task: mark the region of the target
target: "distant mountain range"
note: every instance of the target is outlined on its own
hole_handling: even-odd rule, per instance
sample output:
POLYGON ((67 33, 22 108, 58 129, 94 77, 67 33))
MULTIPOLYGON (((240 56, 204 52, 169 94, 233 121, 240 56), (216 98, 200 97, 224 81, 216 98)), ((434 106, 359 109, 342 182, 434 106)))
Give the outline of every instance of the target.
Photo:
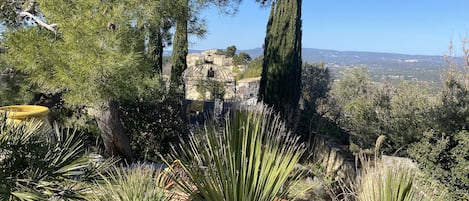
MULTIPOLYGON (((341 51, 320 49, 308 48, 303 48, 302 53, 303 60, 307 62, 324 62, 326 66, 332 70, 333 74, 337 76, 341 68, 352 66, 367 66, 373 79, 376 80, 380 80, 390 78, 425 81, 431 81, 435 82, 440 80, 441 73, 448 65, 443 56, 413 55, 390 53, 369 52, 351 51, 341 51)), ((263 48, 256 48, 254 49, 240 50, 237 52, 246 52, 253 58, 263 55, 263 48)), ((457 57, 453 59, 455 64, 463 64, 463 58, 457 57)), ((189 53, 198 53, 204 50, 190 50, 189 53)), ((170 55, 170 51, 164 53, 170 55)))
MULTIPOLYGON (((377 67, 392 68, 410 66, 414 67, 435 68, 440 68, 445 67, 446 63, 444 59, 443 55, 438 56, 418 55, 411 55, 391 53, 368 52, 352 51, 341 51, 320 49, 308 48, 302 48, 302 57, 305 62, 323 62, 327 64, 333 64, 341 66, 357 66, 364 65, 370 67, 377 67)), ((255 48, 257 49, 240 50, 249 54, 254 58, 263 54, 263 48, 255 48)), ((459 63, 463 62, 462 58, 455 58, 455 62, 459 63)))
MULTIPOLYGON (((347 66, 359 66, 364 65, 370 68, 377 67, 389 68, 406 67, 435 68, 444 68, 447 64, 442 55, 438 56, 418 55, 411 55, 391 53, 366 52, 354 51, 341 51, 320 49, 308 48, 303 48, 302 55, 303 60, 307 62, 323 62, 330 65, 347 66)), ((254 48, 256 49, 238 50, 238 52, 246 52, 253 58, 263 55, 263 48, 254 48)), ((455 63, 461 63, 463 62, 462 58, 455 58, 455 63)), ((204 50, 189 50, 190 53, 199 53, 204 50)), ((165 55, 170 55, 171 51, 165 51, 165 55)))

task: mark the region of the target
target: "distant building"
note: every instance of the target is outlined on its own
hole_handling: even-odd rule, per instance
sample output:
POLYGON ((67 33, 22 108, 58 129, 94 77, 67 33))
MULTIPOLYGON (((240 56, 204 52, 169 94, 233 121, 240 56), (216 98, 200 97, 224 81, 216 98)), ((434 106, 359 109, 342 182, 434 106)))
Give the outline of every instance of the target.
POLYGON ((188 54, 186 58, 187 60, 187 65, 189 66, 193 66, 208 63, 231 68, 233 66, 233 62, 231 57, 228 57, 224 55, 220 54, 217 53, 217 50, 208 50, 201 53, 194 53, 188 54))
POLYGON ((183 75, 185 83, 186 92, 186 99, 191 100, 206 100, 213 99, 213 93, 219 93, 221 92, 216 90, 222 90, 223 94, 222 100, 226 100, 235 101, 236 94, 235 82, 234 78, 235 76, 232 71, 233 65, 232 58, 217 53, 217 50, 208 50, 201 53, 192 53, 187 55, 187 69, 184 71, 183 75), (223 87, 221 89, 217 87, 211 87, 210 84, 216 84, 223 87))
POLYGON ((220 85, 224 88, 215 90, 223 90, 223 100, 235 100, 235 82, 234 77, 231 70, 225 68, 214 64, 206 63, 202 64, 194 66, 190 66, 184 71, 183 75, 185 83, 185 93, 186 99, 193 100, 207 100, 209 96, 213 98, 212 93, 214 93, 208 85, 215 83, 220 85), (200 90, 201 85, 205 85, 205 90, 200 90), (200 94, 201 91, 205 91, 205 94, 200 94), (208 73, 211 72, 211 74, 208 73))

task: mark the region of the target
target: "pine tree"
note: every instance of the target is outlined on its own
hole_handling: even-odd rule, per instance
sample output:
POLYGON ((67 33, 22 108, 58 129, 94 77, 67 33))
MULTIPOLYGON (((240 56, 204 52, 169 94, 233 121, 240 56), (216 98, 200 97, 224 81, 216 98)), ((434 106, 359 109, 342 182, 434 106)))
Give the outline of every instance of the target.
POLYGON ((294 120, 290 117, 296 116, 300 96, 301 80, 301 67, 302 63, 301 56, 301 38, 302 34, 301 29, 301 0, 277 0, 272 6, 271 13, 269 19, 264 46, 264 52, 263 69, 259 92, 259 100, 274 107, 277 110, 287 119, 294 120))
POLYGON ((128 159, 132 158, 128 137, 124 134, 117 109, 116 100, 121 97, 130 96, 144 76, 151 73, 151 67, 144 61, 145 39, 146 30, 144 25, 152 19, 141 8, 143 4, 150 7, 155 6, 151 0, 145 2, 132 0, 122 1, 80 0, 75 1, 57 0, 45 0, 41 1, 32 1, 34 8, 30 8, 27 3, 18 14, 33 20, 37 26, 21 26, 15 29, 10 29, 6 35, 5 43, 9 47, 7 57, 10 64, 26 75, 28 83, 35 86, 44 93, 62 93, 67 104, 85 107, 96 118, 108 155, 120 155, 128 159), (40 17, 34 16, 32 10, 40 12, 40 17))

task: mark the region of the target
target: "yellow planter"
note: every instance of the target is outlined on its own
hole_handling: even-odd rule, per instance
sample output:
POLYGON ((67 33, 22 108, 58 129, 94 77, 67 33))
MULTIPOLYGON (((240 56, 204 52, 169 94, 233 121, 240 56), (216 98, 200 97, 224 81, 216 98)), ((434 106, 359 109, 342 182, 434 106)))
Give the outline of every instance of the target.
POLYGON ((30 119, 37 119, 41 120, 45 123, 48 121, 47 118, 49 111, 48 107, 33 105, 11 105, 13 106, 8 106, 0 107, 0 111, 6 112, 8 113, 7 118, 12 120, 16 123, 20 123, 22 121, 30 119))

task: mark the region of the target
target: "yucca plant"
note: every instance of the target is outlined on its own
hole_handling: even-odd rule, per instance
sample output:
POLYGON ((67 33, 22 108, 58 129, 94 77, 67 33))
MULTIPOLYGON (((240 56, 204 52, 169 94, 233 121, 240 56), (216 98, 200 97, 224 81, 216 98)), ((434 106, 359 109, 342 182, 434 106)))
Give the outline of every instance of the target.
POLYGON ((93 189, 94 196, 88 200, 99 201, 167 201, 171 200, 172 196, 171 192, 164 189, 165 176, 161 170, 148 165, 138 164, 131 167, 118 167, 116 166, 106 173, 102 175, 102 180, 96 183, 96 185, 93 189))
POLYGON ((16 124, 6 120, 6 114, 0 114, 0 200, 64 200, 83 199, 87 194, 87 188, 84 182, 93 180, 98 176, 100 172, 111 166, 115 160, 110 160, 98 163, 93 159, 93 155, 87 154, 83 143, 84 139, 82 134, 69 129, 61 130, 56 124, 53 128, 44 126, 40 121, 31 120, 25 123, 16 124))
POLYGON ((256 109, 249 110, 233 111, 221 130, 215 123, 209 123, 200 134, 191 134, 188 142, 177 147, 173 147, 172 160, 179 160, 181 168, 189 179, 175 179, 185 191, 193 196, 194 200, 219 201, 270 201, 286 196, 289 192, 289 187, 293 185, 298 175, 295 167, 305 149, 303 145, 298 143, 298 139, 291 134, 277 115, 273 114, 272 110, 259 105, 256 109))

